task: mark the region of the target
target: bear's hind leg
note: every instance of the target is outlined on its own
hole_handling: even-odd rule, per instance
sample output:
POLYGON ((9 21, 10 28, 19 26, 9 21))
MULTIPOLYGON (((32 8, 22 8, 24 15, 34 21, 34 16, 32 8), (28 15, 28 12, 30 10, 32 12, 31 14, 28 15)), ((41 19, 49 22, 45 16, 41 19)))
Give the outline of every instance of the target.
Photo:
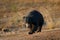
POLYGON ((42 28, 42 26, 41 24, 38 28, 38 31, 36 32, 41 32, 42 28))

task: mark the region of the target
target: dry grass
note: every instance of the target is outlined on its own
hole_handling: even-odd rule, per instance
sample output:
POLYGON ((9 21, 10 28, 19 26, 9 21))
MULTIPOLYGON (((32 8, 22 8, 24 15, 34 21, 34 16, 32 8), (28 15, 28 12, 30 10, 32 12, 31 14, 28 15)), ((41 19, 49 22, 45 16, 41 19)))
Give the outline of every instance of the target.
POLYGON ((14 25, 19 25, 22 26, 23 25, 23 18, 22 18, 24 15, 27 15, 29 12, 33 10, 37 10, 42 13, 43 16, 44 16, 44 20, 45 20, 46 24, 45 26, 46 26, 46 28, 50 28, 51 29, 51 28, 55 28, 55 26, 58 26, 60 24, 60 21, 59 20, 60 20, 60 16, 59 15, 60 15, 60 4, 59 3, 60 3, 60 1, 59 0, 51 0, 49 1, 49 0, 38 0, 37 2, 36 0, 33 1, 31 0, 28 1, 26 0, 26 1, 23 1, 23 0, 0 0, 1 3, 0 4, 1 4, 1 7, 0 7, 1 9, 0 9, 0 19, 3 19, 4 21, 6 19, 8 20, 6 22, 1 21, 1 24, 0 25, 1 25, 1 28, 3 28, 5 26, 6 28, 7 26, 11 26, 13 23, 14 25), (20 22, 17 21, 20 20, 20 22), (2 8, 1 7, 2 7, 2 8), (49 27, 48 27, 49 26, 49 27))

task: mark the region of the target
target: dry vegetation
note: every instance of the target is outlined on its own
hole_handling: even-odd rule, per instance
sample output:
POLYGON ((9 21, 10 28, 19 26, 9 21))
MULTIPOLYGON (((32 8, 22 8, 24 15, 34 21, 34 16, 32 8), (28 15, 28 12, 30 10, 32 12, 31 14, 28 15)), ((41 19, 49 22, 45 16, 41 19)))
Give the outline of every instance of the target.
MULTIPOLYGON (((48 29, 49 30, 50 29, 60 28, 60 0, 0 0, 0 30, 3 30, 3 29, 8 28, 8 29, 12 29, 10 27, 13 27, 13 30, 15 30, 14 27, 16 27, 17 29, 20 28, 20 29, 23 29, 25 27, 23 25, 25 23, 23 22, 23 16, 27 15, 29 12, 33 10, 37 10, 37 11, 41 12, 44 18, 45 21, 45 25, 44 25, 42 30, 45 30, 48 29)), ((38 33, 33 35, 27 35, 28 34, 20 35, 20 34, 18 36, 15 36, 16 40, 24 40, 25 39, 25 40, 28 40, 29 39, 29 40, 39 40, 40 39, 40 40, 60 40, 59 36, 60 34, 59 33, 60 33, 60 30, 57 31, 55 32, 55 31, 50 31, 50 32, 41 32, 41 33, 38 33), (17 39, 16 37, 18 37, 17 39), (51 37, 53 38, 51 39, 51 37), (46 34, 48 34, 46 35, 46 34), (26 35, 24 36, 24 35, 26 35), (21 39, 20 38, 21 37, 21 39), (32 37, 30 38, 30 37, 32 37), (52 32, 52 33, 51 33, 52 32), (58 34, 57 33, 58 33, 58 34), (50 35, 51 35, 51 36, 50 35)), ((7 40, 14 40, 14 36, 11 37, 10 38, 9 37, 8 38, 6 37, 6 39, 5 39, 5 37, 2 37, 3 38, 3 40, 6 40, 7 39, 7 40), (10 39, 11 38, 11 39, 10 39)), ((4 34, 4 32, 1 33, 0 31, 0 34, 2 34, 3 33, 4 34)), ((21 32, 21 34, 25 32, 21 32)), ((0 39, 2 40, 1 38, 0 39)), ((26 29, 25 30, 26 30, 26 29)), ((18 32, 17 32, 18 33, 18 32)))

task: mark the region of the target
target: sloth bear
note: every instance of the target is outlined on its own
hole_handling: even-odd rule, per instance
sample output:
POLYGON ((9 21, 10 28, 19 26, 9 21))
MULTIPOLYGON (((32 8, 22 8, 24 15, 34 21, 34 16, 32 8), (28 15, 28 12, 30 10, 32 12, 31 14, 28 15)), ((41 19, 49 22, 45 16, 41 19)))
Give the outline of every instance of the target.
POLYGON ((35 10, 33 10, 33 11, 28 14, 28 15, 23 17, 23 18, 26 24, 27 22, 28 26, 28 27, 30 30, 29 34, 32 34, 36 32, 34 31, 41 32, 42 27, 44 23, 44 19, 41 13, 35 10), (32 27, 32 25, 33 25, 33 26, 32 27))

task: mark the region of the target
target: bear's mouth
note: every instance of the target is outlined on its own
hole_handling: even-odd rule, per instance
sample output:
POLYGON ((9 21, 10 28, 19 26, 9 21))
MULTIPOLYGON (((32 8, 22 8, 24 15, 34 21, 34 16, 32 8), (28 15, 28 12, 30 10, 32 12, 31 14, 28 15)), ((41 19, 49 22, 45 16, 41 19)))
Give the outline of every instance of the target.
POLYGON ((28 24, 28 23, 25 24, 26 26, 27 29, 29 25, 28 24))

